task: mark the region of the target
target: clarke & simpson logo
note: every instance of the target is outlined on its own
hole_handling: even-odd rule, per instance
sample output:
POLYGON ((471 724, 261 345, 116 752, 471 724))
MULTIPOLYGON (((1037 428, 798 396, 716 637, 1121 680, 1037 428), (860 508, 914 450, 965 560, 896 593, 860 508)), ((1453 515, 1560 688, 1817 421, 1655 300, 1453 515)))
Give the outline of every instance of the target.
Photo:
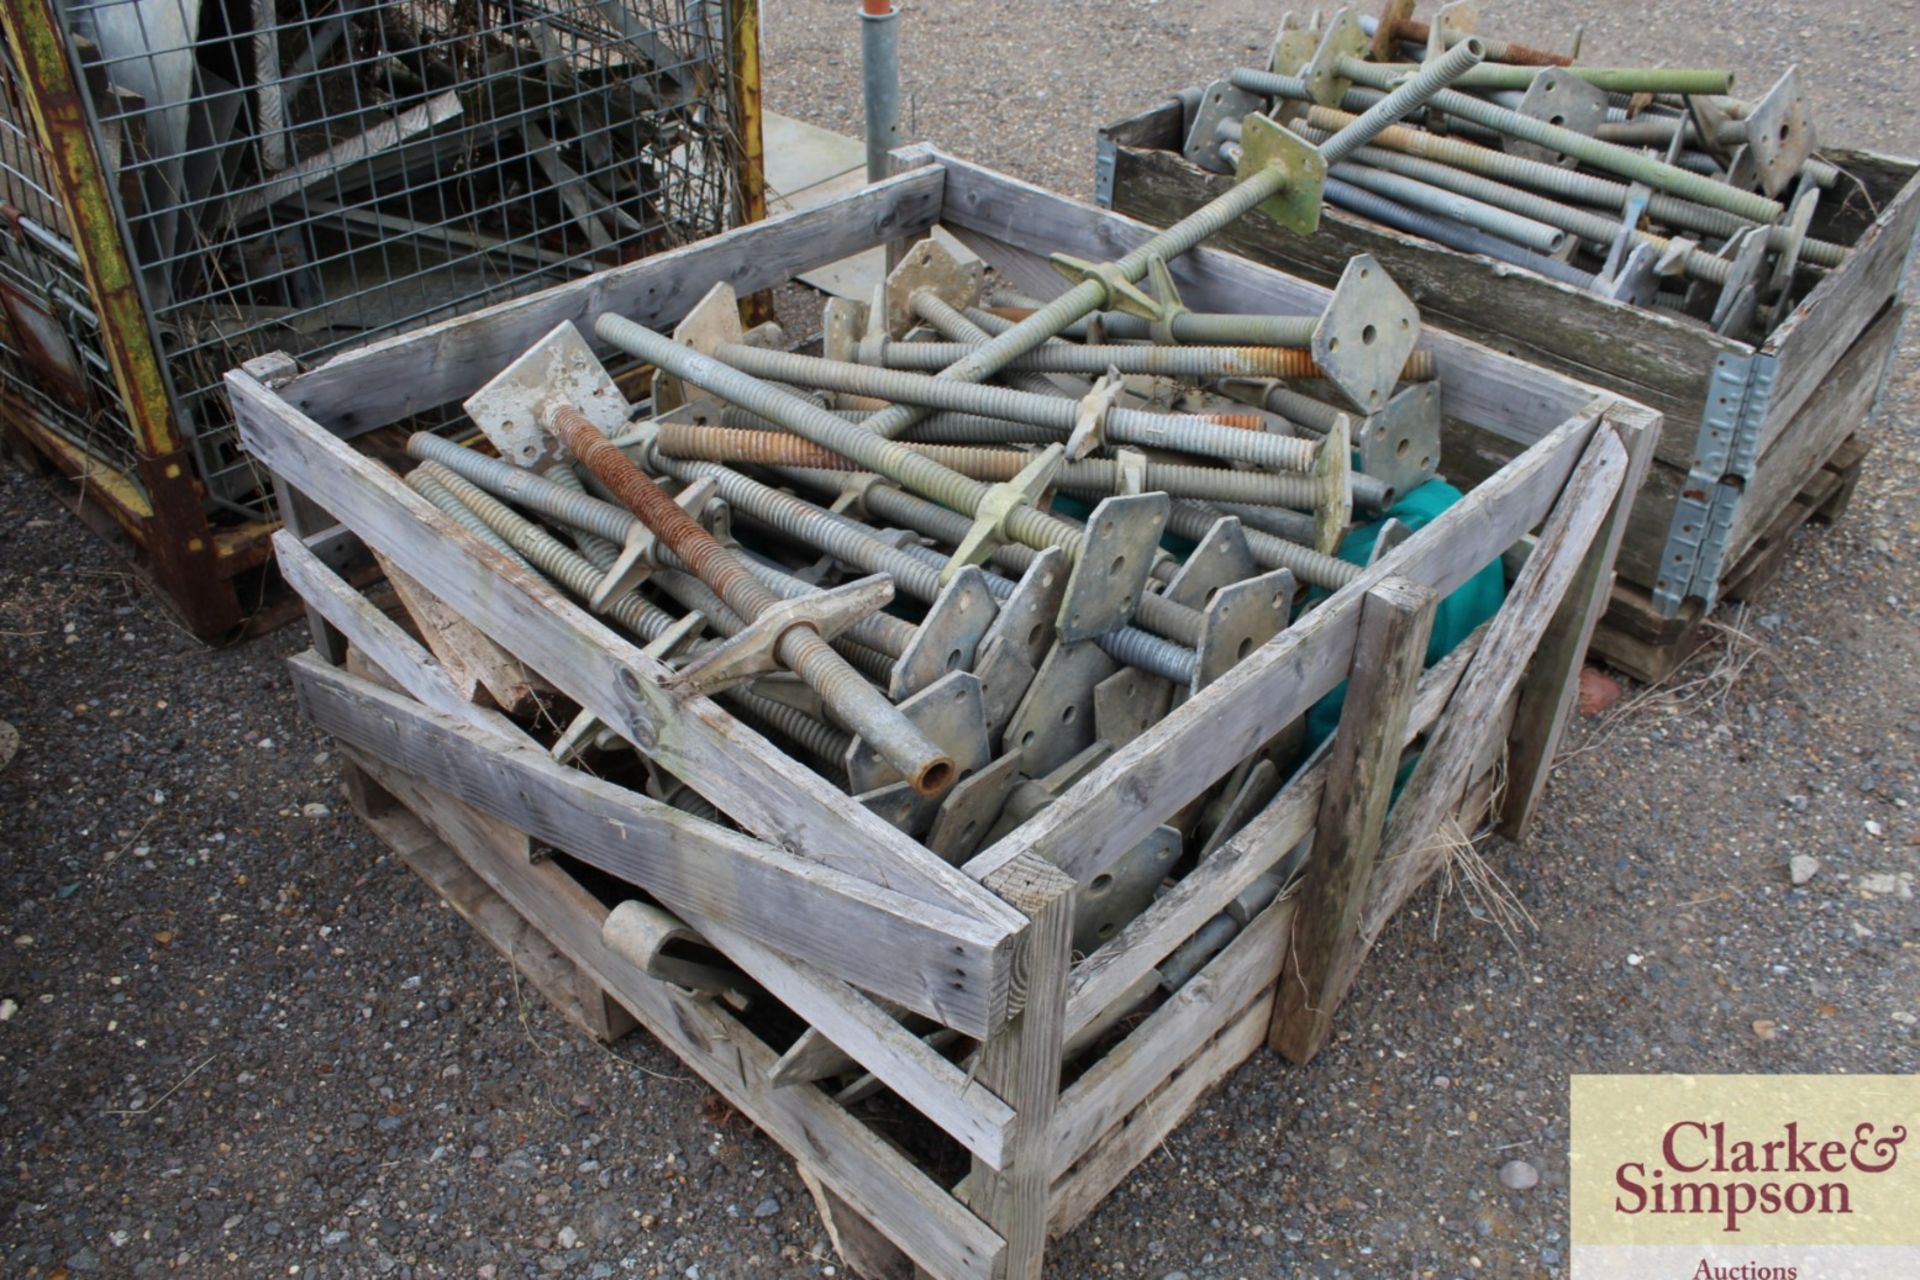
POLYGON ((1908 1130, 1898 1124, 1883 1132, 1871 1121, 1859 1122, 1845 1138, 1806 1137, 1799 1122, 1787 1121, 1777 1138, 1766 1140, 1732 1137, 1727 1123, 1686 1120, 1669 1125, 1660 1142, 1660 1161, 1624 1161, 1615 1168, 1615 1212, 1627 1215, 1691 1215, 1719 1220, 1723 1232, 1736 1233, 1751 1216, 1851 1214, 1853 1199, 1852 1178, 1889 1173, 1896 1165, 1908 1130))
POLYGON ((1907 1152, 1908 1133, 1920 1122, 1920 1076, 1580 1076, 1573 1079, 1570 1178, 1573 1280, 1843 1280, 1920 1275, 1920 1157, 1907 1152))

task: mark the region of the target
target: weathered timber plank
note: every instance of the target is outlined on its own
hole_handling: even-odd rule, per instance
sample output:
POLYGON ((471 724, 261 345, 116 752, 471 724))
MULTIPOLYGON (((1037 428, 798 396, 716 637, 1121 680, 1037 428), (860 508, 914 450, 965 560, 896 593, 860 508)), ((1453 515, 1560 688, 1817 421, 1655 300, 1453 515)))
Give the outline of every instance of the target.
POLYGON ((1193 1045, 1206 1043, 1270 988, 1279 957, 1287 950, 1289 934, 1299 918, 1295 903, 1279 901, 1261 912, 1220 954, 1110 1050, 1062 1095, 1053 1122, 1050 1168, 1054 1179, 1063 1175, 1088 1152, 1117 1116, 1126 1115, 1149 1097, 1192 1052, 1193 1045))
POLYGON ((778 954, 737 929, 702 919, 694 927, 779 999, 985 1164, 997 1168, 1005 1164, 1016 1119, 1014 1111, 988 1088, 904 1028, 893 1016, 847 985, 800 962, 778 954))
MULTIPOLYGON (((637 969, 603 944, 597 920, 535 879, 541 865, 499 856, 470 832, 450 829, 441 837, 500 894, 535 925, 565 955, 590 973, 686 1064, 913 1259, 938 1276, 969 1280, 991 1280, 1004 1247, 998 1236, 875 1131, 811 1088, 775 1089, 767 1080, 776 1055, 751 1032, 710 1002, 691 997, 637 969)), ((411 806, 423 791, 401 772, 376 765, 376 779, 411 806)), ((434 820, 448 824, 473 811, 463 804, 434 812, 434 820)))
POLYGON ((1376 585, 1363 600, 1348 692, 1332 747, 1310 855, 1298 894, 1298 918, 1280 973, 1269 1045, 1298 1064, 1309 1062, 1327 1042, 1335 1009, 1352 982, 1362 944, 1357 926, 1367 899, 1438 597, 1431 590, 1397 578, 1376 585))
MULTIPOLYGON (((395 559, 431 591, 578 703, 760 837, 947 910, 969 913, 1015 937, 1024 926, 1018 915, 951 866, 858 805, 706 698, 677 698, 662 686, 668 670, 580 608, 549 583, 488 548, 399 481, 391 472, 325 432, 244 372, 231 372, 227 384, 244 441, 251 452, 321 501, 374 549, 395 559)), ((989 1008, 1003 1008, 1005 992, 986 993, 989 1008)))
POLYGON ((1051 1173, 1049 1142, 1059 1097, 1067 982, 1070 976, 1075 884, 1051 865, 1027 854, 996 869, 982 880, 1031 920, 1024 1007, 1020 1014, 981 1043, 973 1069, 979 1081, 1011 1104, 1019 1120, 1007 1161, 997 1170, 976 1158, 967 1182, 967 1204, 1006 1241, 1003 1280, 1042 1280, 1051 1173))
POLYGON ((937 166, 910 171, 824 205, 785 214, 479 311, 357 348, 287 382, 281 389, 291 406, 345 438, 465 399, 559 323, 570 321, 593 343, 592 319, 612 311, 654 328, 670 328, 718 282, 729 281, 741 297, 783 283, 792 276, 895 238, 925 232, 939 216, 943 171, 937 166))
POLYGON ((1181 716, 1169 717, 1119 751, 1052 805, 970 860, 965 870, 977 876, 1030 849, 1083 884, 1348 676, 1361 601, 1369 590, 1389 576, 1405 577, 1445 596, 1545 517, 1611 400, 1592 403, 1528 452, 1188 703, 1181 716))
POLYGON ((1442 719, 1430 737, 1389 818, 1374 883, 1361 923, 1362 945, 1352 959, 1356 967, 1393 913, 1448 856, 1442 828, 1458 809, 1464 791, 1491 736, 1505 730, 1501 714, 1517 688, 1540 637, 1558 609, 1623 483, 1629 458, 1614 431, 1603 425, 1594 435, 1538 539, 1534 549, 1442 719))
POLYGON ((1064 1235, 1089 1214, 1197 1108, 1206 1093, 1261 1046, 1270 1016, 1270 992, 1250 1004, 1241 1016, 1184 1063, 1180 1072, 1130 1113, 1117 1119, 1079 1164, 1054 1183, 1047 1230, 1056 1238, 1064 1235))
POLYGON ((388 558, 376 554, 375 558, 439 664, 472 701, 483 693, 495 706, 510 714, 528 714, 537 705, 535 680, 521 663, 456 613, 388 558))
POLYGON ((1763 349, 1780 361, 1761 432, 1760 449, 1768 447, 1811 397, 1830 385, 1829 374, 1834 365, 1891 300, 1897 300, 1920 227, 1920 180, 1911 180, 1854 245, 1843 266, 1828 273, 1769 338, 1763 349))
POLYGON ((1520 687, 1513 731, 1508 737, 1507 782, 1501 817, 1501 833, 1516 842, 1526 839, 1578 692, 1578 677, 1594 630, 1611 600, 1615 561, 1631 509, 1650 462, 1656 429, 1647 410, 1620 404, 1604 415, 1603 425, 1616 433, 1627 454, 1627 465, 1613 503, 1582 560, 1576 576, 1528 663, 1520 687))
POLYGON ((302 708, 316 725, 340 740, 647 891, 677 912, 734 925, 782 951, 975 1036, 991 1028, 986 991, 1008 987, 1007 960, 996 931, 733 832, 553 761, 531 744, 507 740, 335 671, 308 657, 290 660, 302 708))
MULTIPOLYGON (((1895 357, 1902 309, 1893 308, 1870 328, 1828 373, 1822 394, 1805 401, 1797 417, 1777 434, 1757 464, 1735 510, 1724 565, 1729 569, 1799 490, 1830 448, 1861 425, 1873 406, 1880 374, 1895 357)), ((1623 540, 1617 567, 1622 577, 1644 587, 1656 582, 1678 495, 1687 481, 1686 472, 1658 462, 1650 470, 1623 540)))
POLYGON ((423 704, 456 717, 481 730, 509 737, 513 727, 495 712, 474 705, 420 644, 318 559, 292 531, 282 529, 272 537, 278 566, 283 577, 319 616, 401 688, 423 704))

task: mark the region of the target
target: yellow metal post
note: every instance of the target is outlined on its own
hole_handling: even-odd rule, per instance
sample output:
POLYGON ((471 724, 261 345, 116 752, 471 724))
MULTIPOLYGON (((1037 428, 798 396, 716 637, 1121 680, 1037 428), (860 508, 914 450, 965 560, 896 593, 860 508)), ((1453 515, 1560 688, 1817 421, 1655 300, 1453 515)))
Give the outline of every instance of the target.
POLYGON ((153 575, 197 635, 206 640, 226 639, 242 620, 236 593, 220 569, 214 539, 200 499, 191 457, 182 439, 122 230, 123 224, 74 71, 67 40, 51 0, 17 0, 0 5, 0 18, 59 198, 65 207, 110 364, 136 444, 137 474, 153 513, 137 535, 153 575))
MULTIPOLYGON (((762 220, 768 215, 762 118, 762 92, 758 0, 733 0, 730 10, 729 53, 729 99, 738 141, 738 215, 742 225, 762 220)), ((741 300, 742 321, 750 326, 774 319, 770 292, 763 291, 741 300)))

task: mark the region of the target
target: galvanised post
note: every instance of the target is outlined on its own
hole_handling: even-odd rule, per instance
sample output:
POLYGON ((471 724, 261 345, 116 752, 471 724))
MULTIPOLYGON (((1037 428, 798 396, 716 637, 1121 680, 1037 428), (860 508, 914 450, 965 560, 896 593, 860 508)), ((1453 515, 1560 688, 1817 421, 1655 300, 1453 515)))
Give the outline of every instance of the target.
MULTIPOLYGON (((722 463, 855 471, 858 465, 816 445, 779 432, 661 423, 654 443, 660 456, 722 463)), ((1165 492, 1171 496, 1312 509, 1317 497, 1314 480, 1303 473, 1273 473, 1159 463, 1149 460, 1137 472, 1141 492, 1165 492)), ((988 482, 1011 480, 1034 455, 1017 450, 965 445, 952 446, 912 444, 912 448, 967 476, 988 482)), ((1053 487, 1072 492, 1108 495, 1126 492, 1127 469, 1113 459, 1064 462, 1052 478, 1053 487)), ((1390 505, 1394 494, 1376 479, 1356 474, 1350 478, 1355 501, 1376 511, 1390 505)))
MULTIPOLYGON (((1009 363, 1009 371, 1038 374, 1055 373, 1097 376, 1112 369, 1122 374, 1194 378, 1245 376, 1311 378, 1320 372, 1308 352, 1297 348, 1276 346, 1132 345, 1085 345, 1047 343, 1009 363)), ((881 358, 885 368, 919 372, 943 369, 976 347, 962 342, 894 342, 885 345, 881 358)), ((1564 236, 1556 230, 1550 234, 1557 240, 1564 236)))
MULTIPOLYGON (((1202 538, 1222 514, 1243 518, 1243 533, 1253 557, 1266 569, 1288 568, 1301 582, 1330 590, 1338 590, 1363 572, 1361 567, 1320 552, 1311 546, 1255 528, 1244 523, 1250 509, 1237 504, 1213 506, 1178 500, 1172 503, 1168 529, 1182 537, 1202 538)), ((1301 533, 1310 538, 1314 532, 1309 521, 1301 533)))
MULTIPOLYGON (((1432 107, 1508 136, 1556 150, 1605 171, 1756 222, 1771 223, 1779 220, 1784 207, 1766 197, 1732 188, 1645 155, 1513 112, 1463 93, 1441 88, 1429 96, 1432 107)), ((1312 96, 1303 78, 1238 67, 1227 77, 1235 87, 1272 97, 1311 102, 1312 96)), ((1339 72, 1349 80, 1380 90, 1393 90, 1398 73, 1348 56, 1340 59, 1339 72)), ((1359 138, 1338 157, 1342 159, 1372 138, 1359 138)), ((1381 105, 1377 102, 1358 117, 1363 122, 1381 105)), ((1340 129, 1329 146, 1337 146, 1349 129, 1340 129)))
MULTIPOLYGON (((1001 386, 984 385, 902 371, 841 363, 794 353, 773 351, 728 343, 719 348, 719 357, 735 370, 773 381, 810 385, 908 404, 1019 420, 1055 429, 1063 440, 1077 427, 1081 414, 1077 402, 1001 386)), ((1105 411, 1105 438, 1111 442, 1169 449, 1286 470, 1303 471, 1312 468, 1318 446, 1296 439, 1225 427, 1200 417, 1154 413, 1115 406, 1105 411)), ((869 469, 905 481, 867 458, 853 457, 869 469)), ((858 434, 862 428, 836 422, 836 426, 858 434)), ((912 452, 900 446, 895 452, 904 457, 912 452)), ((1184 349, 1138 348, 1143 351, 1184 349)))
MULTIPOLYGON (((570 466, 555 466, 544 474, 532 472, 423 431, 408 439, 408 453, 415 458, 436 463, 497 498, 512 501, 571 530, 580 553, 602 574, 616 561, 621 547, 642 523, 632 512, 584 492, 570 466)), ((905 652, 917 630, 905 620, 881 612, 854 622, 841 636, 890 660, 905 652)), ((749 556, 743 558, 748 570, 785 600, 819 593, 819 589, 749 556)), ((456 510, 443 507, 451 517, 508 554, 515 553, 494 531, 463 505, 456 510)), ((439 489, 430 472, 418 469, 407 478, 430 500, 442 504, 424 485, 439 489)), ((684 564, 666 547, 656 547, 654 554, 663 568, 684 570, 684 564)), ((884 680, 887 674, 857 652, 847 655, 866 673, 884 680)), ((590 599, 594 593, 590 588, 583 597, 590 599)))
MULTIPOLYGON (((1457 193, 1561 229, 1593 243, 1611 244, 1624 228, 1622 222, 1591 210, 1569 205, 1441 163, 1372 146, 1361 151, 1359 158, 1365 165, 1457 193)), ((1693 247, 1682 254, 1681 263, 1689 276, 1716 284, 1725 283, 1731 266, 1728 260, 1693 247)), ((1663 254, 1673 247, 1671 238, 1635 228, 1631 233, 1636 243, 1647 243, 1663 254)), ((1311 140, 1324 132, 1305 125, 1295 129, 1311 140)))
MULTIPOLYGON (((602 568, 513 511, 478 484, 436 460, 428 460, 407 477, 409 484, 490 545, 499 544, 512 558, 545 574, 580 599, 588 599, 598 584, 602 568)), ((838 764, 852 738, 795 709, 754 694, 742 687, 720 691, 721 699, 742 708, 806 748, 838 746, 827 762, 838 764)), ((675 626, 677 619, 631 590, 610 603, 606 613, 643 640, 655 640, 675 626)), ((718 610, 697 609, 717 632, 726 625, 719 616, 727 611, 718 598, 718 610)), ((441 440, 451 448, 510 470, 518 470, 441 440)), ((530 473, 522 473, 557 490, 561 487, 530 473)), ((585 498, 597 506, 609 505, 585 498)))
MULTIPOLYGON (((1275 347, 1293 347, 1310 340, 1319 323, 1318 318, 1199 313, 1185 312, 1174 317, 1170 334, 1177 343, 1228 343, 1275 347), (1182 328, 1185 321, 1196 321, 1196 327, 1182 328), (1304 335, 1296 342, 1292 335, 1304 335)), ((1122 340, 1153 340, 1152 322, 1121 312, 1102 312, 1098 318, 1111 338, 1122 340)), ((1030 312, 1032 306, 1023 302, 1020 306, 1004 306, 994 310, 968 309, 967 316, 992 334, 1002 332, 1030 312)), ((1432 381, 1438 374, 1431 350, 1416 350, 1409 355, 1400 377, 1409 382, 1432 381)), ((1286 376, 1299 380, 1325 379, 1326 373, 1308 357, 1286 376)), ((1071 325, 1063 337, 1085 338, 1091 319, 1071 325)), ((1221 422, 1221 415, 1202 415, 1221 422)))
MULTIPOLYGON (((699 579, 715 590, 743 619, 752 622, 780 607, 780 599, 749 572, 739 556, 721 544, 575 409, 560 405, 544 414, 546 424, 581 463, 594 473, 699 579)), ((816 691, 831 714, 867 741, 922 795, 940 791, 953 782, 954 761, 865 679, 809 625, 788 627, 773 644, 780 662, 816 691)))
MULTIPOLYGON (((1382 131, 1371 145, 1432 160, 1512 185, 1523 186, 1578 203, 1625 211, 1631 190, 1628 184, 1492 149, 1462 140, 1398 126, 1382 131)), ((1647 203, 1647 215, 1658 223, 1721 238, 1736 235, 1755 223, 1752 219, 1656 191, 1647 203)), ((1836 242, 1807 239, 1803 255, 1809 263, 1831 267, 1842 265, 1848 249, 1836 242)), ((1315 105, 1308 108, 1305 121, 1312 128, 1333 132, 1341 130, 1356 117, 1345 111, 1315 105)), ((1785 249, 1792 232, 1783 225, 1769 227, 1769 248, 1785 249)))
MULTIPOLYGON (((1621 68, 1568 65, 1565 72, 1604 91, 1623 94, 1722 95, 1730 93, 1735 76, 1729 70, 1701 68, 1621 68)), ((1493 55, 1485 37, 1478 37, 1489 49, 1488 60, 1454 82, 1456 89, 1471 91, 1524 91, 1530 86, 1539 68, 1527 65, 1507 65, 1493 55)), ((1419 64, 1354 60, 1354 64, 1375 69, 1393 79, 1413 72, 1419 64)), ((1339 70, 1350 79, 1359 80, 1359 76, 1348 74, 1347 59, 1343 59, 1339 70)))

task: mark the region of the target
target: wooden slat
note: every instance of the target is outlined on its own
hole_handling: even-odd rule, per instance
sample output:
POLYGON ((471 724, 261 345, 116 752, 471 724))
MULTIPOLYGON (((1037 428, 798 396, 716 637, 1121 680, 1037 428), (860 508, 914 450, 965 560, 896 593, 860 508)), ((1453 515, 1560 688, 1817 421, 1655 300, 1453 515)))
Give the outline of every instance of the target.
MULTIPOLYGON (((477 831, 440 830, 447 844, 568 957, 590 973, 686 1064, 913 1259, 935 1275, 963 1280, 991 1280, 1004 1250, 1002 1239, 876 1132, 811 1088, 775 1089, 767 1080, 776 1056, 757 1036, 708 1001, 691 997, 637 969, 605 946, 595 918, 536 878, 542 865, 492 855, 477 831)), ((424 808, 443 824, 457 821, 466 804, 436 810, 421 802, 425 790, 399 771, 369 761, 374 778, 417 812, 424 808)))
POLYGON ((776 997, 860 1063, 920 1113, 988 1165, 997 1168, 1007 1162, 1010 1138, 1016 1126, 1015 1111, 978 1081, 902 1027, 895 1018, 843 982, 765 947, 739 930, 704 920, 689 921, 713 944, 776 997))
POLYGON ((1271 993, 1267 993, 1255 1001, 1214 1040, 1198 1049, 1172 1078, 1130 1114, 1119 1117, 1082 1162, 1057 1181, 1052 1192, 1048 1231, 1057 1239, 1079 1223, 1192 1113, 1208 1091, 1262 1045, 1270 1015, 1271 993))
POLYGON ((1361 947, 1357 927, 1368 896, 1438 598, 1430 589, 1390 578, 1370 591, 1363 602, 1351 676, 1329 759, 1327 778, 1316 819, 1314 844, 1299 891, 1299 918, 1281 969, 1270 1045, 1296 1063, 1305 1064, 1324 1046, 1331 1030, 1333 1013, 1355 976, 1361 947))
POLYGON ((1578 677, 1594 631, 1611 600, 1614 562, 1641 482, 1650 463, 1655 435, 1648 410, 1622 405, 1610 410, 1602 421, 1615 432, 1626 452, 1627 463, 1621 486, 1560 605, 1529 661, 1520 686, 1513 730, 1508 736, 1507 786, 1501 814, 1501 832, 1514 841, 1524 841, 1545 790, 1547 779, 1578 692, 1578 677))
POLYGON ((340 740, 647 891, 678 914, 726 923, 838 976, 978 1037, 990 1028, 980 993, 1009 984, 997 931, 735 833, 555 762, 534 746, 503 739, 301 656, 289 662, 303 709, 317 726, 340 740))
POLYGON ((995 870, 983 882, 1028 916, 1031 928, 1024 1010, 980 1045, 973 1070, 981 1082, 1011 1103, 1020 1120, 1008 1159, 998 1170, 976 1158, 968 1182, 967 1203, 1005 1239, 1006 1255, 1000 1273, 1004 1280, 1042 1280, 1051 1172, 1049 1142, 1061 1078, 1066 990, 1070 971, 1075 885, 1051 865, 1027 854, 995 870))
POLYGON ((498 713, 473 704, 426 649, 330 569, 291 531, 283 529, 272 538, 280 574, 319 616, 399 686, 423 704, 460 719, 482 731, 510 737, 516 732, 498 713))
MULTIPOLYGON (((320 501, 375 549, 399 562, 426 587, 579 704, 762 838, 949 911, 967 913, 1002 930, 1009 942, 1024 928, 1018 914, 927 850, 858 805, 706 698, 676 698, 661 686, 669 672, 544 581, 459 528, 385 469, 318 427, 244 372, 228 374, 228 389, 248 450, 320 501)), ((997 1022, 1008 992, 954 993, 977 1004, 997 1022)))
POLYGON ((1760 450, 1765 450, 1816 392, 1829 385, 1828 372, 1886 305, 1899 294, 1920 228, 1920 180, 1911 179, 1855 244, 1844 265, 1828 274, 1769 338, 1763 349, 1778 359, 1779 365, 1761 432, 1760 450))
POLYGON ((1629 459, 1612 429, 1603 427, 1593 437, 1448 710, 1434 730, 1389 819, 1371 898, 1362 917, 1360 958, 1396 910, 1448 856, 1442 826, 1454 815, 1482 753, 1506 726, 1501 713, 1517 689, 1541 635, 1557 611, 1622 486, 1629 459))
POLYGON ((521 663, 465 620, 388 558, 374 557, 417 626, 422 639, 441 666, 472 701, 484 693, 493 705, 510 714, 529 714, 537 704, 535 680, 521 663))
MULTIPOLYGON (((1117 999, 1277 863, 1310 832, 1328 776, 1325 745, 1310 764, 1302 768, 1271 803, 1206 859, 1077 966, 1070 984, 1066 1037, 1070 1042, 1117 999)), ((1441 715, 1485 633, 1484 625, 1422 676, 1407 726, 1408 742, 1441 715)))
POLYGON ((1389 576, 1400 576, 1448 595, 1546 515, 1610 401, 1602 400, 1565 423, 1536 446, 1187 704, 1180 715, 1168 718, 1118 752, 1055 803, 970 860, 965 869, 977 877, 1030 849, 1083 884, 1308 708, 1348 675, 1361 602, 1368 591, 1389 576))
POLYGON ((1191 1053, 1194 1045, 1203 1044, 1228 1025, 1271 986, 1277 958, 1287 950, 1289 933, 1299 917, 1293 901, 1272 904, 1258 916, 1214 959, 1097 1062, 1062 1095, 1054 1120, 1051 1151, 1053 1177, 1064 1175, 1109 1128, 1115 1117, 1125 1115, 1155 1092, 1191 1053))
MULTIPOLYGON (((966 1147, 996 1166, 1004 1157, 1006 1135, 1014 1123, 1011 1109, 905 1030, 895 1020, 849 985, 694 912, 684 906, 696 928, 801 1016, 854 1048, 855 1059, 966 1147)), ((456 715, 526 752, 538 748, 505 718, 473 706, 431 658, 407 635, 319 564, 300 544, 285 534, 278 553, 305 598, 324 602, 323 615, 340 618, 349 641, 424 703, 456 715)))
POLYGON ((359 347, 289 381, 281 389, 291 406, 345 438, 465 399, 559 323, 572 321, 591 342, 593 317, 611 311, 653 328, 668 329, 720 281, 730 282, 742 297, 895 237, 921 234, 938 217, 944 173, 937 167, 913 170, 821 206, 785 214, 463 316, 359 347))

